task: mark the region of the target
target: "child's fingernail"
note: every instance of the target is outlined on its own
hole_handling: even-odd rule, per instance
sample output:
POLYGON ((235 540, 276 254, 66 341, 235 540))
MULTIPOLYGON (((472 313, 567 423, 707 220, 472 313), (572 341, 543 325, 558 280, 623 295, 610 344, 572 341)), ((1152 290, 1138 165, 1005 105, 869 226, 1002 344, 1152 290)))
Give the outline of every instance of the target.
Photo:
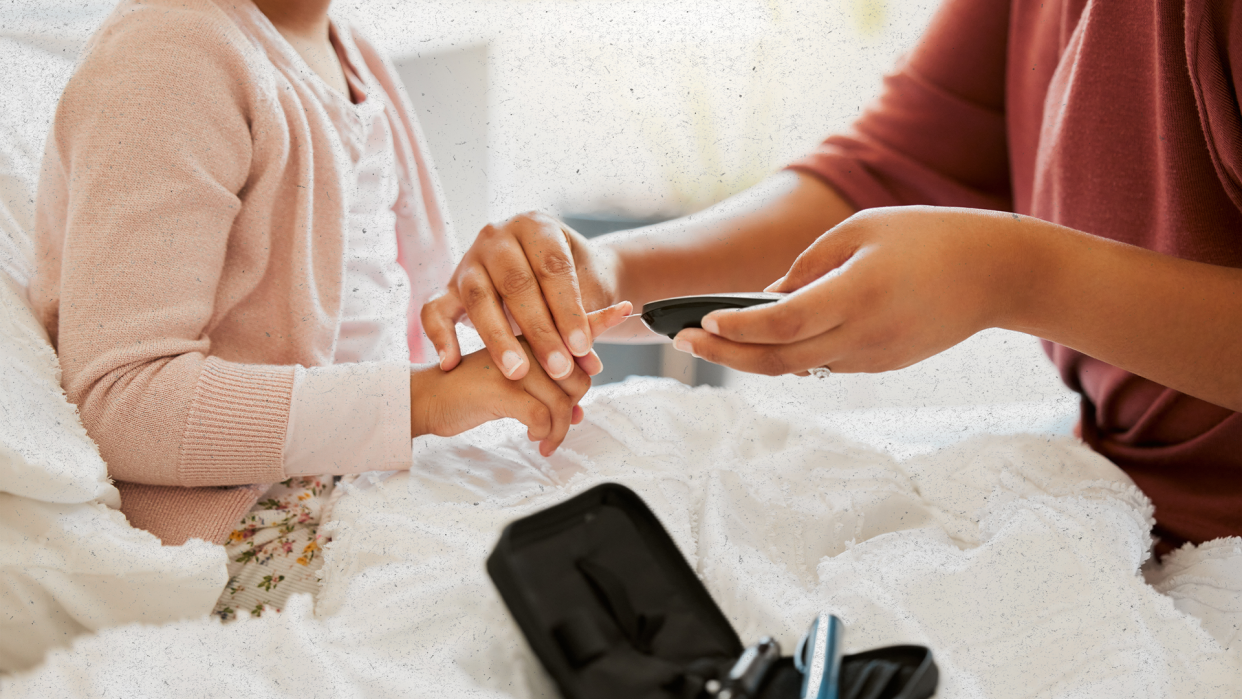
POLYGON ((765 288, 764 291, 769 292, 773 291, 781 287, 785 281, 786 277, 782 275, 782 277, 772 283, 765 288))
POLYGON ((568 375, 572 369, 572 365, 562 352, 557 351, 550 354, 548 358, 548 365, 549 375, 555 379, 561 379, 568 375))
POLYGON ((703 318, 701 322, 702 328, 715 335, 719 335, 719 328, 716 319, 709 316, 703 318))
POLYGON ((572 353, 576 356, 584 356, 590 349, 590 345, 584 332, 580 330, 575 330, 570 333, 568 340, 569 347, 572 353))
POLYGON ((521 366, 522 360, 521 356, 516 352, 511 350, 505 352, 502 356, 503 371, 507 377, 511 377, 516 370, 521 366))
POLYGON ((679 338, 674 340, 674 348, 685 353, 693 353, 693 349, 691 343, 687 340, 679 338))
POLYGON ((447 354, 443 351, 438 352, 439 362, 440 370, 444 370, 447 354))

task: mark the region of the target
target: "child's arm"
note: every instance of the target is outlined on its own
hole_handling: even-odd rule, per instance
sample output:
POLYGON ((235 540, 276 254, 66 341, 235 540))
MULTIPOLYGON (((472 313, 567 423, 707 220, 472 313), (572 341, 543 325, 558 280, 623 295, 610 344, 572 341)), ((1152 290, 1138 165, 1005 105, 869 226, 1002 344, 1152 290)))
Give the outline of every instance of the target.
POLYGON ((197 14, 141 7, 105 26, 67 87, 58 109, 39 191, 39 237, 63 235, 63 249, 41 241, 40 280, 31 294, 60 299, 42 318, 56 340, 66 390, 116 479, 158 485, 202 486, 273 482, 283 479, 281 459, 294 374, 293 366, 260 366, 210 357, 212 324, 226 307, 248 293, 246 288, 222 288, 220 281, 225 262, 258 268, 265 243, 237 243, 230 236, 252 165, 250 118, 254 88, 238 38, 197 14))

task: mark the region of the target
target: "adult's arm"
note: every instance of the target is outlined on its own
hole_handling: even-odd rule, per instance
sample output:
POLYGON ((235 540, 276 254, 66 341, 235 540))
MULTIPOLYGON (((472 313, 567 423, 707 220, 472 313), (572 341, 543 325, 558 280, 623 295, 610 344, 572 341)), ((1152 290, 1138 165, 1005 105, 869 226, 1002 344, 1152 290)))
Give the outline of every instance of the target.
POLYGON ((784 173, 702 213, 657 226, 600 238, 596 244, 617 255, 619 296, 639 303, 678 294, 761 289, 786 272, 793 260, 820 235, 860 209, 917 204, 1008 210, 1010 189, 1004 114, 1004 89, 1008 20, 1008 4, 985 0, 950 0, 939 9, 916 46, 885 79, 880 95, 845 132, 833 135, 789 169, 805 176, 795 181, 784 173))
MULTIPOLYGON (((505 314, 506 307, 550 374, 567 371, 570 354, 586 364, 592 335, 587 332, 584 313, 625 299, 636 304, 671 295, 759 289, 778 277, 815 238, 859 209, 900 204, 926 204, 1006 209, 1009 205, 1003 107, 1008 4, 984 0, 949 0, 936 15, 920 43, 885 82, 882 95, 847 132, 831 138, 792 168, 798 173, 783 172, 703 212, 674 221, 587 241, 551 217, 527 213, 483 230, 454 273, 446 294, 423 308, 424 328, 441 354, 441 367, 451 369, 460 359, 453 325, 468 315, 497 362, 513 378, 527 371, 505 314)), ((611 338, 637 336, 645 332, 633 321, 608 333, 611 338)))
POLYGON ((794 292, 780 303, 741 311, 719 311, 704 318, 704 330, 688 329, 679 334, 675 344, 695 355, 745 371, 774 375, 828 366, 835 372, 877 372, 903 368, 937 353, 990 326, 1016 330, 1054 341, 1166 386, 1233 410, 1242 410, 1242 270, 1189 261, 1105 239, 1034 218, 970 209, 903 207, 862 212, 821 237, 799 259, 773 290, 794 292))
POLYGON ((1235 411, 1242 411, 1242 269, 1189 261, 1031 219, 1006 225, 1018 230, 1032 261, 1020 266, 1031 276, 1027 290, 1023 290, 1001 326, 1053 341, 1170 388, 1235 411))
POLYGON ((652 300, 684 295, 734 291, 758 291, 785 273, 798 255, 820 235, 855 212, 850 204, 820 178, 801 172, 783 171, 747 190, 701 212, 661 224, 607 235, 592 241, 601 253, 611 256, 616 266, 616 298, 630 300, 637 307, 652 300))

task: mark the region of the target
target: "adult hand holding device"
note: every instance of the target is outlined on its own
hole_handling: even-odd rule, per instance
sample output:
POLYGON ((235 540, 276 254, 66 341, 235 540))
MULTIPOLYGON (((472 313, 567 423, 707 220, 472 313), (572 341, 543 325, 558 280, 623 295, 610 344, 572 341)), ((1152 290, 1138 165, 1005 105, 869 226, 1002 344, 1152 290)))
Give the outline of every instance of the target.
POLYGON ((827 366, 834 372, 877 372, 903 368, 955 345, 981 329, 996 327, 1023 332, 1057 343, 1179 391, 1232 410, 1242 410, 1242 363, 1237 362, 1240 324, 1221 319, 1242 317, 1242 270, 1176 258, 1031 217, 993 211, 939 207, 898 207, 867 210, 853 215, 818 238, 768 291, 793 292, 781 302, 744 310, 720 311, 704 316, 702 329, 686 329, 677 335, 676 346, 706 359, 749 372, 776 375, 827 366))
POLYGON ((615 306, 592 326, 586 311, 613 305, 616 297, 614 264, 606 250, 593 250, 582 236, 547 214, 530 211, 496 225, 485 226, 450 278, 446 293, 422 307, 422 326, 439 353, 441 370, 450 371, 462 360, 454 325, 468 315, 497 365, 508 379, 522 379, 530 369, 527 353, 518 345, 514 323, 527 340, 533 356, 552 379, 566 378, 574 371, 575 361, 590 375, 596 375, 603 367, 591 347, 597 335, 621 322, 630 309, 615 306), (511 325, 505 309, 514 319, 511 325))
POLYGON ((768 291, 793 292, 778 303, 741 310, 718 311, 703 317, 703 330, 685 329, 676 337, 676 347, 700 357, 744 371, 770 375, 792 373, 803 375, 810 369, 827 365, 834 372, 877 372, 903 368, 949 348, 981 330, 996 325, 1029 287, 1023 276, 1034 267, 1017 235, 1005 235, 1006 229, 1022 225, 1012 214, 973 210, 926 207, 872 209, 856 214, 821 236, 799 256, 785 276, 768 287, 768 291))

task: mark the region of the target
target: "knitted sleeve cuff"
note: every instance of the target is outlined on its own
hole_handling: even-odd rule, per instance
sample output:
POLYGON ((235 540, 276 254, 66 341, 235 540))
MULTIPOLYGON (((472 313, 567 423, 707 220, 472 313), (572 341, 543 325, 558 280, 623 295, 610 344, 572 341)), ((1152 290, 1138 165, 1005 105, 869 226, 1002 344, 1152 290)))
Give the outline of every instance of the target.
POLYGON ((294 380, 294 367, 238 364, 210 357, 204 363, 189 413, 181 447, 178 471, 180 483, 187 487, 279 482, 284 479, 283 452, 294 380))

